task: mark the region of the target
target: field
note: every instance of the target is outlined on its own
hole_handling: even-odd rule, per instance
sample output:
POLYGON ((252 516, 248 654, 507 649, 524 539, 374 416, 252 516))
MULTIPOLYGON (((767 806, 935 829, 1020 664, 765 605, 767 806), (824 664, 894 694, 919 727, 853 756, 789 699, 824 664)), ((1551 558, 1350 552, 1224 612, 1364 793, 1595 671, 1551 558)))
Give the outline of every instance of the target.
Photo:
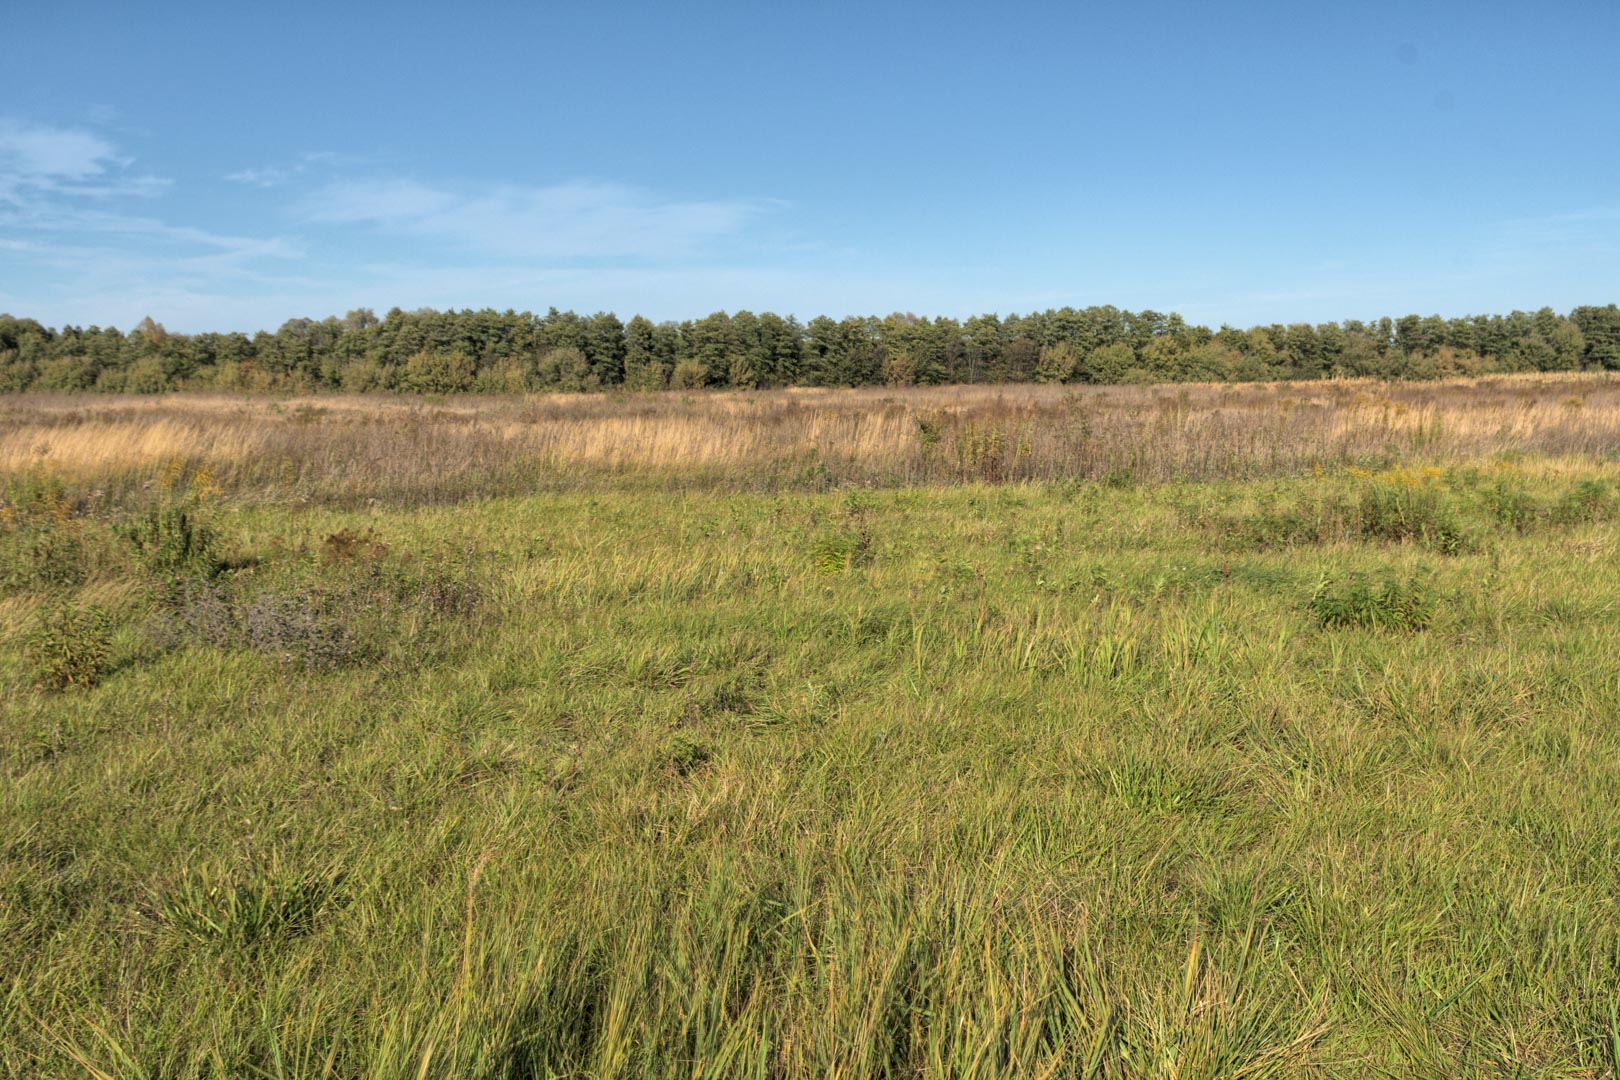
POLYGON ((0 413, 0 1074, 102 1077, 1615 1077, 1620 1056, 1620 380, 1569 375, 1426 384, 1333 383, 1159 388, 976 388, 490 399, 11 397, 0 413))

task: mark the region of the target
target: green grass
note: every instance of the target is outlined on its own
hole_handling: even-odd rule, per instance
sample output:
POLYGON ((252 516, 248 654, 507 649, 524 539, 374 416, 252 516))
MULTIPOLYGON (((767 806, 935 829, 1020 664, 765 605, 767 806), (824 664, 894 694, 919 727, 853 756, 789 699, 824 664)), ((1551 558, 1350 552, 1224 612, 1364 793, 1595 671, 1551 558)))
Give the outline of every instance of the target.
POLYGON ((214 578, 151 562, 103 520, 12 522, 0 552, 28 560, 50 528, 73 528, 82 573, 13 573, 0 605, 0 1075, 196 1077, 916 1077, 1614 1076, 1620 1048, 1620 540, 1600 470, 1524 475, 1528 497, 1503 497, 1490 476, 1450 475, 1363 529, 1365 476, 1137 488, 1087 484, 771 495, 575 493, 366 514, 225 504, 204 509, 214 578), (41 690, 27 644, 40 611, 62 602, 109 611, 112 630, 94 687, 41 690), (1376 617, 1383 583, 1423 583, 1422 620, 1322 617, 1322 587, 1362 581, 1376 617))

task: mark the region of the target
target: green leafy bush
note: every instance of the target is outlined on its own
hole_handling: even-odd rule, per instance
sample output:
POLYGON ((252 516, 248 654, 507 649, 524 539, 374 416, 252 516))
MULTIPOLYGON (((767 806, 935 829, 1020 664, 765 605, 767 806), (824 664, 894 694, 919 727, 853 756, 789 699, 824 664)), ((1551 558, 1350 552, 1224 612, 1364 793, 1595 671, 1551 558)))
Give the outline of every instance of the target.
POLYGON ((835 576, 849 571, 869 559, 871 544, 871 535, 863 531, 845 531, 823 536, 814 543, 810 550, 810 559, 817 572, 824 576, 835 576))
POLYGON ((1517 477, 1499 477, 1479 491, 1480 502, 1486 513, 1492 520, 1520 532, 1529 531, 1542 517, 1543 509, 1538 501, 1517 477))
POLYGON ((1420 630, 1429 627, 1434 615, 1437 600, 1427 574, 1415 574, 1402 579, 1389 572, 1375 578, 1359 572, 1343 578, 1324 576, 1314 590, 1309 607, 1323 625, 1330 628, 1349 627, 1398 630, 1420 630))
POLYGON ((1551 509, 1550 516, 1559 524, 1581 524, 1612 516, 1615 510, 1616 499, 1612 487, 1605 481, 1598 479, 1584 479, 1575 483, 1559 502, 1551 509))
POLYGON ((112 622, 107 612, 96 606, 79 607, 66 604, 55 604, 40 609, 35 626, 26 641, 26 650, 37 684, 43 689, 55 691, 95 686, 105 673, 110 653, 112 622))
POLYGON ((1366 537, 1392 542, 1411 542, 1447 554, 1456 554, 1468 548, 1467 534, 1447 493, 1437 486, 1400 480, 1375 479, 1363 488, 1359 503, 1360 532, 1366 537))
POLYGON ((143 565, 155 573, 191 572, 211 576, 225 568, 216 555, 219 536, 210 526, 201 521, 194 505, 177 505, 152 509, 117 528, 118 534, 128 542, 143 565))
POLYGON ((87 576, 87 555, 83 523, 58 477, 35 473, 25 473, 6 482, 0 501, 0 589, 66 588, 81 584, 87 576))

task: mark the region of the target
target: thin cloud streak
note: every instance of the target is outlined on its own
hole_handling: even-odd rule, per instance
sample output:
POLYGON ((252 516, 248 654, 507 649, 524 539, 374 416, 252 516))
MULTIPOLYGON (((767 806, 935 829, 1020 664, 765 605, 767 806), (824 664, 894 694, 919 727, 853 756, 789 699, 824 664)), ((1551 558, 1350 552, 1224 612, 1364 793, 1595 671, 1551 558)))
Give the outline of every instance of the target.
POLYGON ((302 219, 310 223, 370 226, 386 233, 435 239, 483 255, 530 259, 665 259, 701 254, 723 240, 735 239, 767 213, 785 204, 760 198, 687 201, 664 199, 630 185, 581 181, 545 186, 502 185, 476 195, 462 195, 402 178, 375 181, 342 181, 324 186, 301 201, 297 209, 302 219))
POLYGON ((123 176, 134 159, 119 153, 115 147, 103 138, 87 131, 30 124, 9 118, 0 118, 0 202, 25 208, 58 195, 82 198, 149 197, 167 190, 169 181, 148 175, 123 176))

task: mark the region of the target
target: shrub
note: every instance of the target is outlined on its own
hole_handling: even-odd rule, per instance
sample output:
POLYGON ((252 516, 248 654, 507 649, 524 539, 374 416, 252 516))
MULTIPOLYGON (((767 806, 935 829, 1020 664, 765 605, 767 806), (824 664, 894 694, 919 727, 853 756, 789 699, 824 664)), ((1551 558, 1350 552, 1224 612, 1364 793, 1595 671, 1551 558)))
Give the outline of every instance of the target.
POLYGON ((571 345, 550 350, 540 357, 537 367, 536 381, 540 387, 547 390, 563 392, 584 392, 599 389, 598 377, 591 371, 588 361, 583 352, 571 345))
POLYGON ((87 575, 83 526, 58 477, 38 473, 26 473, 7 482, 0 503, 0 588, 15 589, 69 587, 81 584, 87 575))
POLYGON ((1515 478, 1499 477, 1480 491, 1481 504, 1488 516, 1497 522, 1521 532, 1528 531, 1542 515, 1542 509, 1537 501, 1525 488, 1522 482, 1515 478))
POLYGON ((407 360, 399 380, 400 389, 426 394, 462 392, 470 387, 476 375, 475 367, 471 359, 459 351, 445 352, 422 351, 415 354, 407 360))
POLYGON ((1363 489, 1359 504, 1360 531, 1365 537, 1392 542, 1413 542, 1446 554, 1456 554, 1468 547, 1466 533, 1445 491, 1437 486, 1401 478, 1381 479, 1372 480, 1363 489))
POLYGON ((920 444, 926 449, 931 448, 939 443, 943 438, 949 418, 946 413, 941 411, 924 414, 918 414, 914 418, 917 429, 917 437, 920 444))
POLYGON ((36 625, 26 641, 26 650, 37 684, 44 690, 59 691, 75 687, 86 688, 96 685, 105 673, 110 653, 112 622, 107 612, 96 606, 80 607, 58 604, 42 608, 37 617, 36 625))
POLYGON ((811 562, 817 572, 825 576, 833 576, 845 573, 866 561, 870 557, 871 537, 865 530, 856 532, 848 531, 825 535, 813 544, 810 551, 811 562))
POLYGON ((1309 606, 1323 626, 1331 628, 1348 627, 1401 630, 1420 630, 1429 627, 1435 611, 1435 596, 1427 575, 1415 574, 1403 580, 1389 572, 1375 579, 1359 572, 1342 579, 1324 575, 1314 590, 1309 606))
POLYGON ((670 388, 680 390, 691 390, 700 389, 708 383, 708 373, 706 367, 698 361, 688 359, 679 361, 675 366, 670 378, 670 388))
POLYGON ((1551 516, 1558 524, 1577 524, 1590 522, 1612 514, 1615 503, 1614 493, 1607 482, 1597 479, 1586 479, 1577 482, 1551 510, 1551 516))
POLYGON ((188 504, 152 508, 116 530, 132 547, 138 559, 150 570, 157 573, 193 572, 213 577, 223 569, 223 563, 215 557, 218 536, 211 527, 199 521, 196 506, 188 504))
POLYGON ((12 530, 0 534, 0 589, 65 588, 81 584, 87 575, 84 538, 77 522, 41 524, 24 530, 12 530))

